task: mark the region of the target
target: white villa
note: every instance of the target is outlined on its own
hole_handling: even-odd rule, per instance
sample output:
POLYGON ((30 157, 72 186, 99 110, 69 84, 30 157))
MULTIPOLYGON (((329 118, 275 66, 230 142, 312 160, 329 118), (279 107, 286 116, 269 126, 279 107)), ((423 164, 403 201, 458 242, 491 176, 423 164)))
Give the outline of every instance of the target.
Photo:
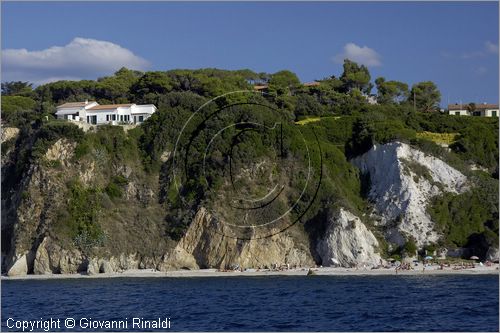
POLYGON ((499 117, 499 105, 483 103, 484 104, 475 104, 475 109, 471 112, 469 109, 469 104, 452 104, 448 105, 448 112, 450 115, 467 116, 471 116, 494 117, 499 117))
POLYGON ((58 119, 62 119, 85 122, 89 124, 96 125, 108 124, 112 125, 125 124, 140 124, 152 115, 157 109, 155 105, 151 104, 144 105, 128 104, 120 104, 100 105, 94 101, 87 101, 83 102, 66 103, 57 107, 56 115, 58 119))

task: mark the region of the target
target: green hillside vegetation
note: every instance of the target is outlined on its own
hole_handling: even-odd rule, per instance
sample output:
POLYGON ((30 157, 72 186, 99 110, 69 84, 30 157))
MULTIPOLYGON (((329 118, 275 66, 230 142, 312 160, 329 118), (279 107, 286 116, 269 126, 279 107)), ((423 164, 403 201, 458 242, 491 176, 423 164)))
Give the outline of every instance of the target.
MULTIPOLYGON (((244 70, 234 71, 212 69, 139 72, 123 68, 111 76, 92 81, 60 81, 41 85, 33 89, 29 83, 11 82, 2 84, 2 120, 5 126, 20 127, 21 133, 15 144, 14 161, 2 185, 2 195, 14 190, 29 166, 40 160, 50 146, 60 138, 64 137, 76 142, 75 160, 90 158, 104 165, 125 162, 139 168, 150 181, 159 183, 161 203, 165 210, 166 234, 176 240, 183 235, 197 207, 214 202, 213 193, 219 191, 230 197, 224 160, 227 151, 233 149, 236 173, 244 173, 247 166, 258 160, 270 168, 274 159, 280 161, 273 172, 291 175, 278 180, 287 184, 286 200, 292 200, 301 188, 306 186, 303 198, 291 214, 291 219, 298 219, 313 233, 324 228, 324 215, 335 206, 346 207, 361 216, 370 209, 365 196, 367 181, 348 160, 367 151, 376 143, 386 143, 396 140, 406 142, 428 153, 433 153, 476 180, 470 191, 460 195, 442 194, 429 209, 445 237, 444 244, 456 246, 478 246, 484 249, 484 243, 493 244, 495 234, 498 238, 498 118, 459 117, 442 114, 438 111, 440 92, 432 82, 420 82, 409 88, 405 83, 376 78, 379 105, 369 105, 363 94, 369 94, 373 86, 368 68, 346 60, 342 75, 320 79, 317 86, 303 86, 293 72, 283 71, 272 74, 244 70), (86 99, 106 103, 154 103, 159 110, 140 127, 124 132, 120 127, 100 126, 98 130, 84 133, 75 125, 54 119, 55 107, 65 102, 81 101, 86 99), (162 160, 162 155, 173 150, 184 123, 203 104, 213 98, 228 92, 253 89, 254 84, 269 85, 268 94, 229 95, 217 100, 205 110, 207 117, 194 116, 195 122, 185 129, 199 134, 194 141, 182 141, 180 155, 190 156, 183 173, 184 181, 180 193, 173 185, 171 162, 162 160), (204 166, 208 171, 202 180, 200 161, 207 145, 216 132, 226 123, 251 122, 266 124, 268 129, 279 123, 284 136, 281 146, 277 142, 276 131, 235 126, 228 134, 240 136, 241 140, 232 143, 224 139, 224 134, 214 141, 210 157, 204 166), (304 144, 310 147, 312 178, 310 184, 304 185, 304 171, 307 165, 304 144), (218 107, 238 102, 259 106, 236 105, 221 112, 218 107), (489 171, 469 171, 472 164, 478 165, 489 171), (451 152, 441 147, 441 143, 449 144, 451 152), (410 97, 416 95, 416 111, 410 97)), ((90 202, 98 202, 103 195, 118 202, 123 196, 123 188, 127 181, 123 176, 108 174, 104 171, 103 179, 109 179, 99 188, 83 190, 77 182, 71 185, 67 219, 74 221, 66 232, 84 244, 103 241, 96 213, 93 209, 83 217, 77 214, 90 202)), ((264 189, 256 179, 251 183, 250 190, 259 193, 264 189)), ((241 179, 234 184, 236 190, 243 190, 248 183, 241 179)), ((226 207, 220 213, 231 217, 233 213, 226 207)), ((290 203, 276 202, 276 211, 290 203)), ((364 220, 373 228, 372 222, 364 220)))

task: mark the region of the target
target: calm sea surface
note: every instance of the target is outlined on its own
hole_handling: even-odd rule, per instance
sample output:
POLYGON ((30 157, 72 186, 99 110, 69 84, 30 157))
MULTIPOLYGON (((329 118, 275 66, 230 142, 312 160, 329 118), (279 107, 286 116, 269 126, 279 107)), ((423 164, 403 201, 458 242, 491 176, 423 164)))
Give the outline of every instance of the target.
MULTIPOLYGON (((61 329, 65 331, 64 320, 69 317, 74 318, 77 325, 71 330, 84 330, 79 327, 80 318, 85 318, 99 321, 108 320, 127 320, 128 330, 143 331, 148 329, 132 329, 132 317, 149 320, 170 318, 171 330, 178 331, 360 331, 499 331, 499 278, 495 275, 485 276, 434 276, 330 277, 322 276, 300 277, 244 277, 222 278, 138 278, 2 281, 2 331, 10 331, 6 322, 10 318, 17 320, 61 319, 61 329)), ((92 331, 102 331, 106 329, 97 328, 92 331)))

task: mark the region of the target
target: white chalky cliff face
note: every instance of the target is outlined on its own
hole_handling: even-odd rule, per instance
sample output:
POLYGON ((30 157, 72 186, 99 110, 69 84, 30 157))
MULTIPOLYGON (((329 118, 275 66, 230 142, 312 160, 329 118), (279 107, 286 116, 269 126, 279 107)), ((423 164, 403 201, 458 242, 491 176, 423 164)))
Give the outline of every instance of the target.
POLYGON ((368 230, 358 217, 341 207, 340 209, 328 222, 328 226, 324 236, 317 244, 317 250, 318 254, 321 258, 323 266, 336 266, 349 267, 363 265, 369 267, 379 265, 381 257, 377 252, 379 244, 372 232, 368 230))
POLYGON ((408 236, 412 236, 420 247, 426 244, 435 242, 440 238, 434 227, 434 223, 427 212, 427 207, 432 198, 444 192, 461 193, 467 189, 467 178, 460 172, 438 158, 428 155, 406 144, 397 142, 380 145, 375 145, 366 153, 350 161, 360 168, 361 172, 369 175, 370 183, 369 199, 374 203, 375 213, 381 217, 379 224, 386 227, 386 236, 389 241, 402 246, 408 236))

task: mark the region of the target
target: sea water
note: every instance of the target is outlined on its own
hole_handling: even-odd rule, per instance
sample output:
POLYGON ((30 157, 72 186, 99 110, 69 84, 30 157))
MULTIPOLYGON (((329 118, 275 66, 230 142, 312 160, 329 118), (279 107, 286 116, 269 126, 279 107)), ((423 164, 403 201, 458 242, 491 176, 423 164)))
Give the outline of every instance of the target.
POLYGON ((288 277, 280 276, 256 277, 158 278, 69 279, 52 280, 4 280, 1 284, 2 331, 22 330, 22 324, 38 325, 36 331, 149 331, 153 330, 166 331, 495 331, 499 330, 499 275, 466 276, 460 275, 434 276, 313 276, 288 277), (119 323, 123 326, 105 326, 119 323))

